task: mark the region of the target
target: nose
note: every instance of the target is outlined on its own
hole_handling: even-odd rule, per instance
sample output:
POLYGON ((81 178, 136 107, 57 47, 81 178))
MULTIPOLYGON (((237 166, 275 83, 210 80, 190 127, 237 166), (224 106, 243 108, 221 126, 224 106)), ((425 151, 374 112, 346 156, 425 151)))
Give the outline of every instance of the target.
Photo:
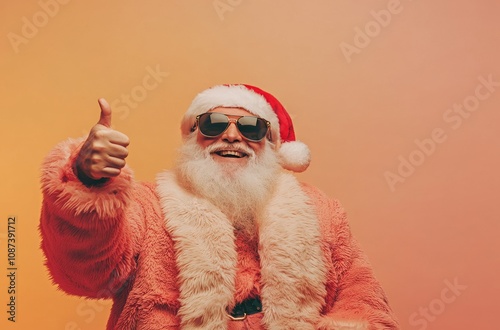
POLYGON ((242 141, 242 137, 236 125, 236 121, 232 120, 231 120, 228 127, 221 137, 222 139, 223 140, 231 143, 233 142, 237 142, 242 141))

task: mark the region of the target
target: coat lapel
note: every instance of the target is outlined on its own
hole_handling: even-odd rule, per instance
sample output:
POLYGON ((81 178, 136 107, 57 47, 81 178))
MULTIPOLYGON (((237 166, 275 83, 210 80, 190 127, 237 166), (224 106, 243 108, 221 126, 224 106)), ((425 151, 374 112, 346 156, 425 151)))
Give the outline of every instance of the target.
POLYGON ((283 174, 279 179, 276 192, 263 216, 259 221, 259 254, 261 261, 262 298, 264 314, 263 322, 267 325, 267 329, 315 329, 314 325, 319 321, 320 312, 326 295, 326 275, 324 257, 321 248, 321 238, 318 220, 308 196, 304 193, 295 177, 290 174, 283 174))
POLYGON ((176 259, 179 272, 180 294, 179 298, 181 306, 178 313, 181 320, 182 329, 225 329, 227 321, 226 308, 230 308, 233 304, 235 272, 237 258, 232 225, 222 212, 218 210, 210 203, 191 194, 179 186, 173 173, 165 172, 157 176, 157 188, 165 218, 166 227, 172 237, 176 251, 176 259))

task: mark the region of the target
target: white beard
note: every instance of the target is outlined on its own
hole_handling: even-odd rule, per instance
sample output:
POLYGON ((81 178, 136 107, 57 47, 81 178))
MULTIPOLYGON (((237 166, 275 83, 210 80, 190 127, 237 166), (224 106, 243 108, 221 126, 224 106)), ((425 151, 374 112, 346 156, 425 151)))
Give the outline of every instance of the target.
POLYGON ((269 199, 279 173, 280 167, 276 153, 267 141, 257 156, 253 150, 240 143, 218 143, 210 145, 204 149, 197 143, 195 134, 187 139, 180 149, 180 155, 174 170, 179 180, 184 187, 193 193, 208 200, 226 215, 233 224, 235 229, 243 231, 248 235, 255 236, 257 232, 256 219, 260 214, 269 199), (211 151, 222 146, 240 147, 248 156, 248 163, 244 166, 237 164, 220 164, 212 158, 211 151))

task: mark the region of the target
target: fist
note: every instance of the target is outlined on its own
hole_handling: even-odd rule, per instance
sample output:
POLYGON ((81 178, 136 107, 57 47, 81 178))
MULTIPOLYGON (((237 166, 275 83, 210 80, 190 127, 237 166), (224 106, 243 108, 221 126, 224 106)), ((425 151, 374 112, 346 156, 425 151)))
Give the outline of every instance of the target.
POLYGON ((111 109, 106 100, 101 98, 98 101, 101 110, 99 122, 90 130, 88 138, 84 143, 80 151, 76 161, 76 167, 78 172, 83 174, 93 180, 118 176, 126 163, 125 159, 128 155, 127 147, 130 142, 128 137, 124 134, 111 128, 111 109))

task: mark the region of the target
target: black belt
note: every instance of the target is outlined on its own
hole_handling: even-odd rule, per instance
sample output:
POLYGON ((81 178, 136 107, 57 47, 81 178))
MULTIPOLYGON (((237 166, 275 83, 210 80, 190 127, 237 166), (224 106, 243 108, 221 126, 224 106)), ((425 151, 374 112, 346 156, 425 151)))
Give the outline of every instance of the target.
POLYGON ((262 311, 262 304, 259 297, 251 298, 247 299, 240 303, 235 306, 230 314, 228 314, 231 320, 245 320, 246 316, 258 313, 262 311))

